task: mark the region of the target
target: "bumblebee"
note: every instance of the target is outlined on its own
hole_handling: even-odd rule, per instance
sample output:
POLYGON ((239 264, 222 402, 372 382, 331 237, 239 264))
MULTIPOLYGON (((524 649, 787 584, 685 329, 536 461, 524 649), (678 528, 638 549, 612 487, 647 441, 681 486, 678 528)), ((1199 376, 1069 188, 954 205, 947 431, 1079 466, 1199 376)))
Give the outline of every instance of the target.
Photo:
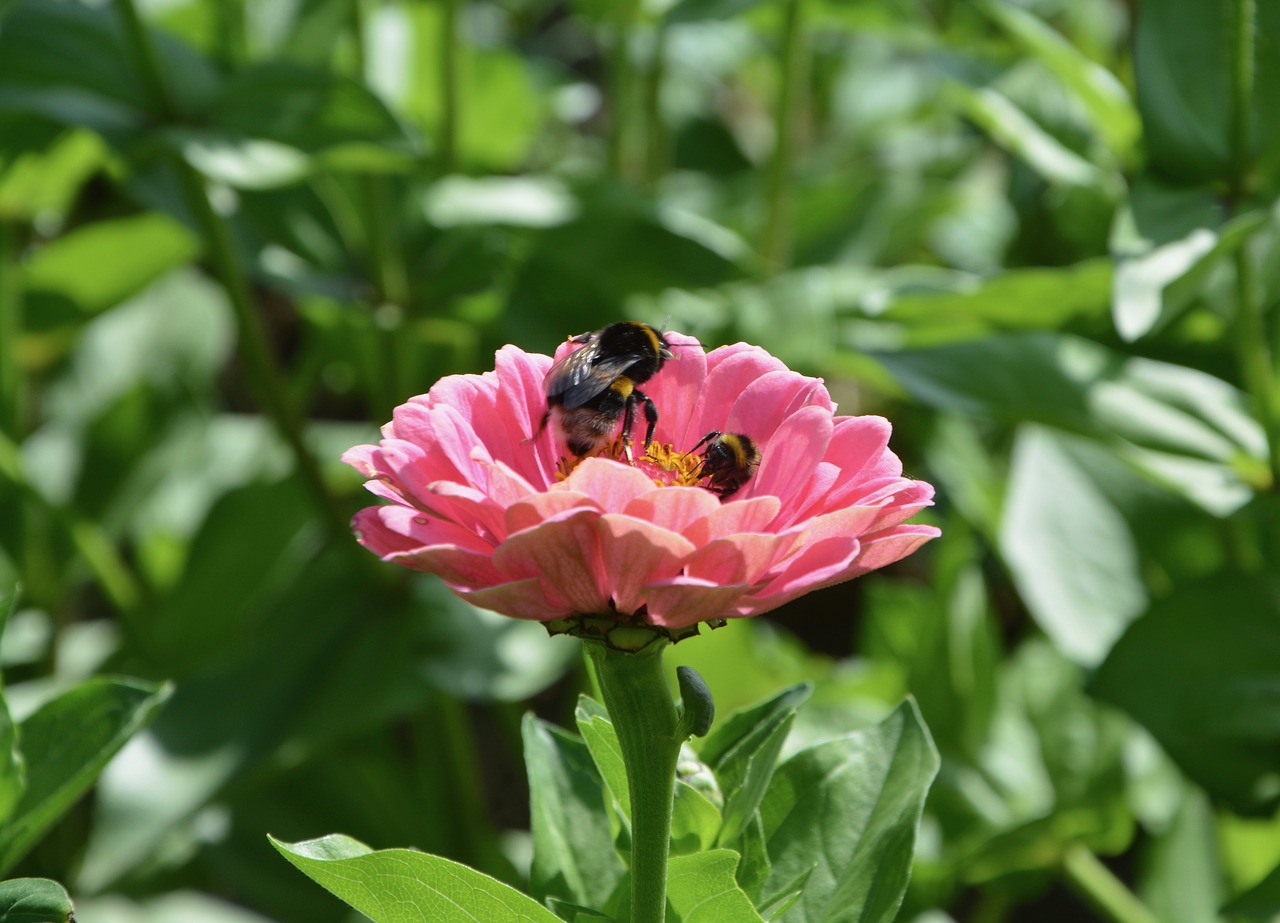
POLYGON ((713 431, 702 438, 692 449, 691 454, 704 445, 706 446, 699 469, 700 475, 708 480, 706 488, 719 495, 722 500, 728 498, 743 486, 755 473, 761 461, 761 453, 753 440, 746 435, 713 431))
POLYGON ((539 428, 539 434, 553 417, 570 451, 579 456, 587 455, 609 443, 621 420, 621 435, 628 461, 633 461, 630 442, 637 404, 643 406, 647 427, 644 445, 651 443, 658 418, 656 406, 637 386, 651 379, 672 356, 669 345, 660 331, 649 325, 637 322, 619 322, 596 331, 573 337, 570 342, 583 344, 581 348, 557 361, 543 379, 549 407, 539 428))

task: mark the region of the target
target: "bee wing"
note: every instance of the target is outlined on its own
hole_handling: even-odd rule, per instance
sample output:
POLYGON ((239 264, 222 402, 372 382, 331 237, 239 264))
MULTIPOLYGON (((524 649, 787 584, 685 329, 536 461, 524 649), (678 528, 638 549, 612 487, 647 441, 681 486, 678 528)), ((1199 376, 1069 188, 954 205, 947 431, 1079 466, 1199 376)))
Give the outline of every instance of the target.
POLYGON ((562 406, 567 410, 579 407, 608 388, 631 364, 645 357, 637 353, 600 359, 596 344, 589 344, 583 348, 562 358, 553 365, 544 379, 544 388, 549 397, 561 397, 562 406))

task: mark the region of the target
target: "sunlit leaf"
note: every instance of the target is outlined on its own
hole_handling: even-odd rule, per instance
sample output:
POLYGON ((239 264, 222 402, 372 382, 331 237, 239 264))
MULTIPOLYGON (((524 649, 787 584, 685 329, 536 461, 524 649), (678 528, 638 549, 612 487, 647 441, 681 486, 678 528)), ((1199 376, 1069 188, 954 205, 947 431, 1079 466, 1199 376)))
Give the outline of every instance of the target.
POLYGON ((499 881, 451 860, 405 849, 389 849, 376 852, 346 836, 332 835, 320 839, 291 844, 271 839, 272 845, 294 866, 376 923, 421 923, 428 920, 471 919, 507 923, 558 923, 558 918, 535 901, 499 881))
POLYGON ((0 882, 0 923, 74 923, 73 904, 69 895, 63 886, 52 880, 36 878, 21 878, 0 882))
POLYGON ((27 765, 27 785, 6 824, 0 830, 0 870, 10 868, 67 809, 89 788, 107 763, 134 734, 151 721, 160 705, 169 697, 169 688, 133 681, 93 679, 63 693, 21 723, 21 745, 27 765))

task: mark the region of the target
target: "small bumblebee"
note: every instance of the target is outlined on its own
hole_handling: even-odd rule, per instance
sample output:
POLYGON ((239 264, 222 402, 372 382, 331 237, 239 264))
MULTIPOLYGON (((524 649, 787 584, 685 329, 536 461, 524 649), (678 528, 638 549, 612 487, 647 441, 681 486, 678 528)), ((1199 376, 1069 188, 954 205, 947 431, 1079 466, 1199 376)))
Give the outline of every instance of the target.
POLYGON ((583 344, 582 348, 565 356, 551 367, 543 381, 549 407, 539 428, 539 434, 550 419, 554 419, 570 451, 579 456, 586 455, 608 444, 621 420, 621 435, 628 461, 633 462, 630 442, 636 407, 642 403, 647 426, 644 445, 651 443, 658 418, 656 406, 638 387, 658 373, 673 353, 662 333, 652 326, 637 322, 619 322, 596 331, 573 337, 570 342, 583 344))
POLYGON ((722 500, 728 498, 743 486, 755 473, 761 461, 761 453, 753 440, 747 435, 712 431, 702 438, 690 451, 695 453, 699 447, 706 446, 699 469, 700 476, 708 479, 707 489, 719 495, 722 500))

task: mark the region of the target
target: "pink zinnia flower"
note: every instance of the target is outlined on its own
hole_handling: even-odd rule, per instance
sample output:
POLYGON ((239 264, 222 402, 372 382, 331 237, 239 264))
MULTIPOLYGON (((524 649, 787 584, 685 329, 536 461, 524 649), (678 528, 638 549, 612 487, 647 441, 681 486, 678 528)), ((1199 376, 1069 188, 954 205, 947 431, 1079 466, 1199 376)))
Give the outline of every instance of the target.
POLYGON ((842 582, 900 559, 940 533, 936 527, 904 523, 932 500, 932 486, 903 476, 899 458, 887 448, 891 424, 879 416, 838 416, 822 380, 799 375, 759 347, 738 343, 705 353, 695 338, 667 333, 675 358, 643 386, 660 413, 653 447, 633 465, 601 456, 569 464, 552 426, 538 433, 547 405, 542 383, 553 358, 508 346, 498 351, 493 373, 449 376, 397 408, 378 445, 355 446, 342 457, 369 479, 368 490, 390 502, 361 510, 352 522, 360 542, 384 560, 439 575, 455 593, 474 604, 513 617, 551 622, 576 616, 598 616, 679 636, 699 623, 759 615, 813 590, 842 582), (755 476, 724 501, 698 479, 698 457, 684 454, 713 430, 747 434, 763 456, 755 476))

